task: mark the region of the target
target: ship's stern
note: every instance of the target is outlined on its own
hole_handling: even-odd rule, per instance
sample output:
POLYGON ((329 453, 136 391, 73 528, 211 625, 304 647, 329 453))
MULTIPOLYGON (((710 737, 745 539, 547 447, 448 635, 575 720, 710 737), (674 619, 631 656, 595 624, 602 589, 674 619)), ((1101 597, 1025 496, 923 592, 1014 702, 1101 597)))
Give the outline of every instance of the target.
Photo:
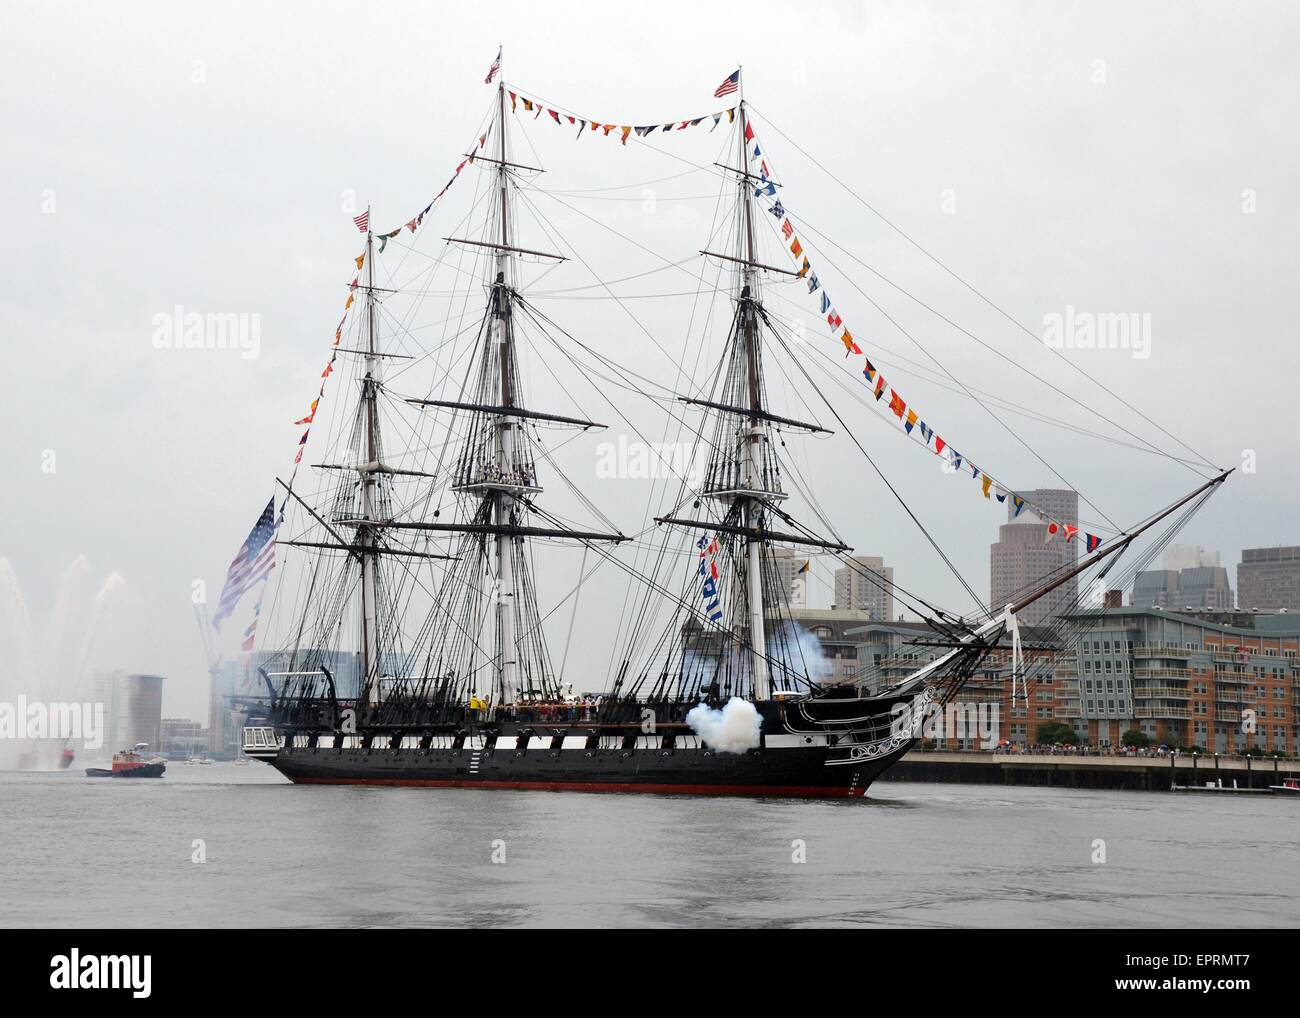
POLYGON ((245 755, 252 758, 271 761, 278 755, 283 743, 283 739, 274 727, 265 725, 250 725, 243 728, 242 737, 242 748, 245 755))

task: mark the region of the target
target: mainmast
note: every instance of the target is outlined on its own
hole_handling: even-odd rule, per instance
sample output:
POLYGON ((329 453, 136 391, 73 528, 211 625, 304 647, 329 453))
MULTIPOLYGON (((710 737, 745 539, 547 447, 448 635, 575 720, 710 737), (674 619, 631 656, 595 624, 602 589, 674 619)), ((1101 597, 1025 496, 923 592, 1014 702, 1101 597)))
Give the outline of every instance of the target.
POLYGON ((377 549, 375 524, 377 502, 376 489, 379 479, 378 465, 381 459, 380 430, 377 399, 381 379, 377 332, 374 266, 373 234, 368 231, 366 254, 366 302, 367 340, 362 387, 362 400, 364 419, 364 455, 361 476, 361 511, 357 534, 362 573, 361 593, 362 605, 362 686, 371 705, 378 704, 380 697, 376 583, 377 549))
POLYGON ((499 84, 497 98, 498 145, 492 157, 474 152, 466 158, 495 165, 495 182, 499 203, 494 222, 490 204, 486 224, 478 238, 446 237, 447 241, 490 252, 487 308, 476 341, 479 351, 477 364, 459 400, 407 399, 410 404, 456 413, 459 423, 448 430, 458 448, 451 489, 459 495, 464 519, 448 524, 436 519, 396 520, 379 525, 386 528, 460 535, 459 565, 444 578, 445 599, 438 612, 457 612, 466 624, 441 628, 429 655, 471 695, 479 691, 482 644, 473 634, 491 627, 494 645, 491 657, 492 691, 497 705, 514 703, 526 690, 551 690, 555 683, 546 649, 528 551, 530 539, 621 542, 628 539, 622 534, 574 530, 559 523, 535 504, 543 490, 535 466, 535 431, 542 423, 590 428, 604 427, 591 421, 528 409, 516 355, 516 310, 530 315, 529 305, 518 289, 517 255, 565 261, 561 255, 518 247, 510 214, 514 171, 541 171, 511 161, 506 136, 508 122, 504 82, 499 84), (536 514, 548 525, 534 525, 536 514))
MULTIPOLYGON (((757 301, 751 187, 748 170, 747 114, 743 96, 739 103, 740 196, 743 219, 743 258, 738 323, 743 350, 748 405, 751 415, 742 431, 745 471, 743 502, 744 525, 756 535, 763 530, 762 500, 753 493, 763 490, 762 449, 767 440, 767 424, 759 415, 763 413, 759 380, 757 301)), ((762 541, 757 536, 746 537, 745 574, 748 598, 752 693, 755 700, 766 700, 770 697, 762 575, 762 541)))
MULTIPOLYGON (((497 630, 499 634, 497 687, 500 691, 503 703, 513 703, 518 695, 518 653, 515 629, 516 590, 513 563, 514 536, 509 531, 515 497, 511 491, 501 487, 493 493, 493 518, 498 530, 494 540, 497 590, 497 630)), ((500 245, 496 260, 496 276, 493 288, 493 311, 500 372, 500 406, 506 409, 514 406, 510 369, 513 362, 511 323, 511 293, 507 281, 510 256, 510 239, 508 189, 509 185, 506 140, 505 92, 503 79, 498 88, 499 160, 497 170, 500 199, 500 245)), ((496 464, 503 477, 512 471, 514 418, 504 413, 497 419, 496 464)))

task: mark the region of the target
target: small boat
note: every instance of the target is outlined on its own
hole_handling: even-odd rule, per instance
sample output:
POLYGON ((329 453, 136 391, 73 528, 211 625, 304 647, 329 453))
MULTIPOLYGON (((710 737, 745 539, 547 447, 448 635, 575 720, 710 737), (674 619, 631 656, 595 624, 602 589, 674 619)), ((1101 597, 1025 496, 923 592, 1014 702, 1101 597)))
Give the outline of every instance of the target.
POLYGON ((91 777, 135 778, 162 777, 166 769, 164 760, 158 756, 147 760, 141 755, 141 751, 147 749, 147 743, 137 743, 132 750, 119 752, 114 755, 111 768, 86 768, 86 776, 91 777))
POLYGON ((1300 778, 1292 777, 1287 777, 1281 785, 1270 785, 1269 790, 1278 794, 1283 794, 1300 795, 1300 778))

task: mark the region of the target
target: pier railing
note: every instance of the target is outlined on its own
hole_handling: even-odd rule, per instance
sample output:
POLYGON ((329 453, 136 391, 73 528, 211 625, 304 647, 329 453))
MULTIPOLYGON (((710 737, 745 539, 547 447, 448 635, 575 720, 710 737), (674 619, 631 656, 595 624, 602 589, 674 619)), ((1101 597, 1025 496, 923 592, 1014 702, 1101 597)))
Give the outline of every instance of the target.
POLYGON ((1283 779, 1300 775, 1300 761, 1276 755, 1230 756, 1211 752, 1134 755, 1090 753, 1021 753, 914 749, 884 775, 883 780, 1043 786, 1048 787, 1158 791, 1181 790, 1266 793, 1270 786, 1281 784, 1283 779))

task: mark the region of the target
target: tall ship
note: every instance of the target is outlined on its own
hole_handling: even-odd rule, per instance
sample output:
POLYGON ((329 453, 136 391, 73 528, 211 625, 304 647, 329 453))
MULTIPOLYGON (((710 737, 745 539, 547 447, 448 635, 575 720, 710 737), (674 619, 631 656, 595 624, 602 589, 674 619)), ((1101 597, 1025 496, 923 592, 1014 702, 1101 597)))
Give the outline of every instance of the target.
MULTIPOLYGON (((816 491, 843 478, 804 476, 788 446, 855 427, 823 396, 806 400, 825 420, 801 420, 771 398, 773 381, 802 371, 809 394, 820 389, 800 363, 799 339, 764 300, 771 285, 817 291, 757 137, 736 73, 716 93, 735 102, 718 114, 660 126, 661 130, 721 129, 727 148, 710 167, 727 207, 699 256, 723 278, 729 317, 712 323, 698 353, 708 381, 662 393, 647 379, 640 394, 664 423, 693 438, 705 452, 700 470, 676 468, 647 527, 619 527, 560 469, 557 447, 602 428, 601 415, 656 447, 620 408, 638 398, 640 373, 619 359, 624 347, 581 336, 549 314, 527 285, 580 259, 535 211, 536 171, 517 150, 511 124, 522 114, 602 138, 641 138, 655 128, 602 124, 532 99, 499 80, 489 121, 461 163, 480 171, 480 190, 459 229, 447 229, 437 258, 463 299, 434 356, 405 342, 411 317, 394 313, 395 303, 447 292, 376 276, 377 255, 393 240, 415 235, 431 205, 402 229, 377 235, 366 214, 357 218, 366 242, 351 289, 361 313, 336 335, 336 358, 351 366, 355 398, 336 418, 327 456, 311 466, 321 486, 280 481, 274 545, 284 564, 264 627, 274 650, 259 656, 259 691, 244 698, 243 750, 298 783, 806 797, 859 797, 919 740, 925 719, 944 709, 1005 640, 1018 641, 1017 614, 1054 591, 1107 571, 1149 530, 1167 538, 1229 475, 1215 470, 1190 492, 1103 540, 1087 534, 1085 555, 1031 584, 1015 601, 963 618, 895 588, 930 629, 939 654, 901 681, 873 690, 828 682, 815 640, 799 622, 780 556, 827 556, 862 570, 819 507, 816 491), (569 664, 579 598, 590 564, 623 577, 627 591, 614 628, 578 626, 582 663, 569 664), (591 375, 601 414, 586 414, 549 369, 540 349, 591 375), (566 547, 582 557, 576 584, 547 604, 554 581, 540 561, 566 547), (789 268, 761 252, 775 225, 789 268), (437 363, 429 388, 411 392, 418 365, 437 363), (338 662, 353 659, 357 674, 344 684, 338 662)), ((868 413, 879 413, 885 380, 868 360, 858 381, 868 413)), ((828 322, 849 356, 863 351, 832 309, 828 322)), ((925 434, 927 452, 949 459, 942 439, 925 434)), ((912 439, 917 416, 894 410, 912 439)), ((996 484, 998 502, 1021 496, 996 484)), ((1068 542, 1078 522, 1059 521, 1068 542)), ((890 582, 863 569, 865 582, 890 582)))

